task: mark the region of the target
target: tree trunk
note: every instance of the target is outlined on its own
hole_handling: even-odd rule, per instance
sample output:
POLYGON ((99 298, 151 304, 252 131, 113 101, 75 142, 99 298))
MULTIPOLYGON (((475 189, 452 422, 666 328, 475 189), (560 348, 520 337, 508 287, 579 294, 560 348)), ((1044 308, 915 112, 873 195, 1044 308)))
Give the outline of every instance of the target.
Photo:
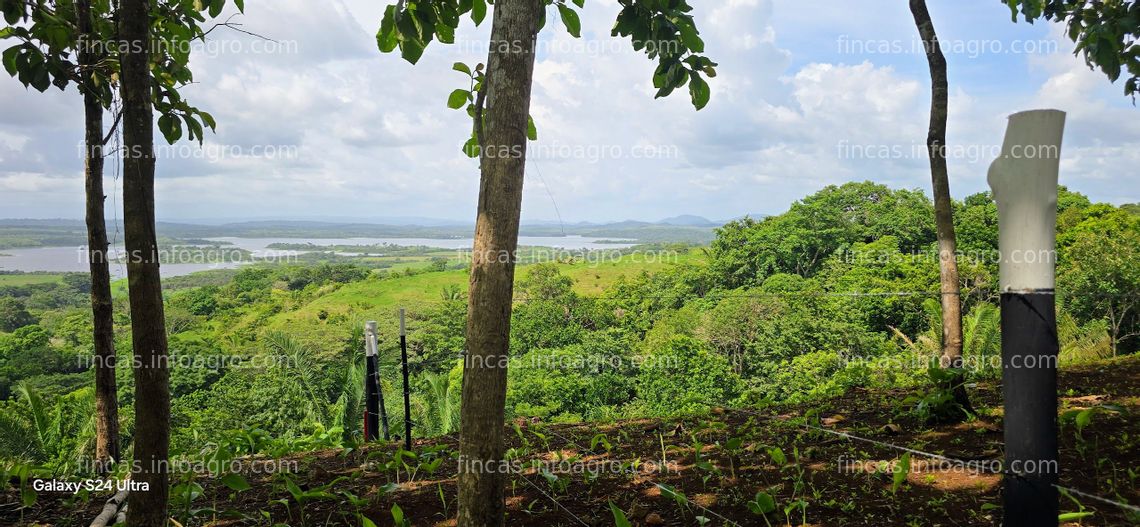
POLYGON ((543 3, 539 0, 500 0, 495 3, 486 82, 486 123, 475 123, 482 131, 481 179, 471 269, 466 339, 467 353, 462 389, 458 520, 458 527, 487 527, 504 525, 504 474, 502 470, 504 414, 507 379, 506 359, 508 354, 514 275, 525 167, 526 136, 534 65, 534 44, 543 3))
POLYGON ((152 106, 150 97, 151 77, 149 67, 149 0, 121 0, 119 13, 120 31, 124 51, 121 56, 121 89, 123 105, 123 139, 124 143, 123 186, 124 223, 134 359, 135 407, 134 462, 132 479, 148 490, 132 493, 127 525, 156 527, 166 525, 167 518, 170 393, 166 338, 154 209, 154 157, 152 106))
MULTIPOLYGON (((909 4, 924 47, 929 66, 932 83, 932 96, 927 144, 929 153, 939 254, 941 283, 942 349, 941 363, 943 367, 961 368, 962 364, 962 352, 963 340, 960 286, 956 257, 956 242, 945 152, 948 105, 948 81, 946 60, 941 50, 925 0, 910 0, 909 4)), ((970 410, 969 400, 961 377, 951 381, 955 399, 965 410, 970 410)))
POLYGON ((116 351, 114 345, 112 299, 110 285, 109 264, 107 256, 108 246, 104 210, 103 172, 104 168, 103 133, 103 107, 97 95, 93 90, 91 69, 100 58, 94 51, 90 0, 77 0, 76 7, 79 29, 83 37, 78 60, 85 77, 84 102, 85 132, 85 169, 86 219, 91 286, 95 375, 96 440, 95 454, 96 472, 105 474, 112 464, 120 459, 117 390, 115 372, 116 351))

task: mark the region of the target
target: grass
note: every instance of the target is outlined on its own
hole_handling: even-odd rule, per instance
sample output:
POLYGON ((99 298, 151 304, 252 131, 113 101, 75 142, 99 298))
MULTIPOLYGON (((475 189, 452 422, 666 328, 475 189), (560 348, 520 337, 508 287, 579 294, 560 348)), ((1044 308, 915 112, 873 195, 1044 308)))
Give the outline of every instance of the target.
POLYGON ((37 274, 6 274, 0 275, 0 286, 23 286, 48 283, 58 283, 62 281, 63 274, 35 273, 37 274))
MULTIPOLYGON (((399 260, 393 266, 382 270, 390 274, 388 278, 366 280, 339 286, 330 286, 303 300, 294 299, 292 292, 276 290, 272 292, 286 308, 268 317, 260 309, 249 309, 236 320, 227 320, 228 331, 243 335, 260 329, 285 330, 319 349, 336 349, 330 344, 343 338, 347 328, 361 324, 367 320, 378 320, 382 334, 393 332, 398 325, 398 310, 402 307, 413 313, 424 310, 441 301, 444 290, 452 287, 465 294, 468 288, 468 275, 463 269, 404 275, 403 269, 421 269, 431 265, 431 257, 450 255, 449 264, 458 262, 454 251, 441 251, 433 254, 398 257, 371 257, 389 262, 399 260)), ((632 279, 645 272, 655 272, 678 263, 697 263, 704 258, 702 251, 694 250, 689 252, 658 257, 643 254, 604 259, 600 261, 564 261, 557 264, 561 272, 573 280, 575 291, 583 295, 597 295, 623 277, 632 279)), ((175 286, 208 281, 205 273, 216 273, 220 276, 234 271, 205 271, 163 281, 175 286)), ((112 293, 115 300, 127 299, 127 279, 112 281, 112 293)), ((516 270, 516 281, 526 277, 528 265, 523 264, 516 270)), ((524 259, 528 253, 525 249, 519 253, 524 259)))
MULTIPOLYGON (((323 348, 344 335, 346 325, 362 324, 365 320, 378 320, 382 334, 394 331, 398 324, 398 310, 402 307, 411 312, 423 310, 442 301, 442 293, 447 288, 455 288, 464 293, 468 290, 468 274, 460 269, 368 280, 352 283, 319 294, 308 302, 276 314, 264 322, 268 329, 285 330, 323 348)), ((623 276, 632 279, 644 272, 653 272, 675 263, 692 262, 702 257, 697 251, 655 261, 642 257, 624 257, 617 261, 558 263, 560 271, 574 280, 574 289, 582 295, 597 295, 623 276)), ((236 327, 257 325, 258 313, 249 313, 236 327)), ((516 272, 516 281, 526 277, 527 265, 521 265, 516 272)), ((274 294, 289 294, 279 291, 274 294)))
MULTIPOLYGON (((562 266, 561 271, 575 281, 574 288, 578 293, 586 295, 595 295, 599 294, 623 276, 629 279, 634 278, 643 272, 653 273, 672 265, 683 263, 697 263, 703 259, 703 254, 698 251, 657 258, 647 258, 643 255, 639 256, 627 256, 617 261, 591 262, 580 262, 562 266)), ((525 272, 525 267, 520 270, 520 276, 525 272)))

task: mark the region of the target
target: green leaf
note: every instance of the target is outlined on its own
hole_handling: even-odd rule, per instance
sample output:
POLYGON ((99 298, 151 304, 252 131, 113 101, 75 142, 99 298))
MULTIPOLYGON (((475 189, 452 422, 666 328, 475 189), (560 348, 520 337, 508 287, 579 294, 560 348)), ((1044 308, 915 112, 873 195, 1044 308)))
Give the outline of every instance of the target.
POLYGON ((893 473, 892 484, 892 493, 897 492, 898 488, 905 482, 910 471, 911 456, 909 452, 903 454, 893 473))
POLYGON ((485 19, 487 12, 486 0, 472 0, 471 17, 477 27, 485 19))
POLYGON ((655 484, 660 490, 663 495, 674 500, 679 506, 685 506, 689 503, 687 496, 669 485, 659 484, 655 484))
POLYGON ((21 488, 20 496, 21 494, 21 504, 25 507, 30 507, 34 505, 37 499, 37 495, 34 489, 30 485, 26 485, 21 488))
POLYGON ((775 464, 782 466, 786 464, 787 460, 786 456, 780 448, 776 447, 772 447, 768 449, 768 453, 771 458, 775 464))
POLYGON ((14 76, 18 73, 17 60, 17 56, 21 46, 17 45, 9 48, 4 51, 2 55, 2 61, 5 69, 9 75, 14 76))
POLYGON ((394 522, 398 527, 402 527, 408 524, 401 508, 396 504, 392 505, 391 512, 394 522))
POLYGON ((190 140, 197 140, 200 144, 204 139, 204 135, 202 125, 192 116, 188 114, 182 116, 186 124, 189 137, 190 140))
POLYGON ((209 15, 211 18, 215 18, 219 16, 224 7, 225 0, 211 0, 210 5, 209 11, 209 15))
POLYGON ((435 24, 435 32, 439 41, 440 42, 446 44, 454 44, 455 36, 454 28, 442 22, 439 23, 435 24))
POLYGON ((42 63, 37 66, 31 79, 31 85, 40 92, 44 92, 51 84, 47 67, 42 63))
POLYGON ((480 154, 480 145, 477 137, 473 134, 469 140, 463 145, 462 149, 465 155, 466 155, 470 158, 477 158, 480 154))
POLYGON ((532 141, 536 141, 538 139, 537 130, 533 117, 528 115, 528 121, 526 134, 528 139, 532 141))
POLYGON ((244 13, 244 0, 234 0, 235 5, 239 11, 240 12, 244 13))
POLYGON ((292 479, 286 479, 286 487, 287 491, 291 494, 295 501, 299 501, 304 495, 303 491, 300 489, 292 479))
POLYGON ((1015 23, 1018 21, 1018 4, 1017 0, 1012 0, 1006 2, 1011 11, 1011 21, 1015 23))
POLYGON ((1094 407, 1077 412, 1075 419, 1075 424, 1078 431, 1082 430, 1090 424, 1093 416, 1094 407))
POLYGON ((212 115, 201 110, 198 114, 204 124, 213 131, 217 130, 216 129, 216 122, 212 115))
POLYGON ((4 8, 3 12, 5 20, 8 24, 16 24, 21 18, 23 14, 23 10, 20 6, 18 2, 6 2, 2 4, 4 8))
POLYGON ((581 22, 578 13, 563 3, 556 4, 557 5, 561 18, 569 33, 576 38, 580 38, 581 28, 581 22))
POLYGON ((615 523, 615 527, 632 527, 624 512, 611 501, 610 500, 609 504, 615 523))
POLYGON ((401 41, 399 46, 401 51, 401 56, 407 61, 412 64, 416 64, 423 54, 425 46, 422 42, 412 39, 414 40, 405 40, 401 41))
POLYGON ((221 483, 232 490, 240 492, 251 489, 251 485, 247 482, 245 478, 239 474, 235 473, 228 473, 220 478, 221 483))
POLYGON ((690 50, 695 53, 703 53, 705 45, 703 41, 699 36, 698 32, 691 20, 680 20, 677 24, 682 42, 690 50))
POLYGON ((691 72, 691 80, 689 88, 693 105, 698 111, 704 108, 710 100, 711 96, 711 92, 708 83, 702 79, 696 71, 691 72))
POLYGON ((470 76, 473 74, 470 69, 465 63, 461 62, 456 62, 453 66, 453 70, 457 71, 462 72, 470 76))
POLYGON ((172 144, 181 138, 182 132, 181 123, 178 118, 170 114, 164 114, 159 117, 158 122, 159 128, 167 142, 172 144))
POLYGON ((459 109, 465 106, 469 102, 471 95, 469 91, 462 89, 456 89, 449 95, 447 106, 452 109, 459 109))
POLYGON ((395 5, 389 5, 386 9, 382 19, 380 28, 376 36, 378 46, 381 52, 386 53, 393 51, 398 46, 398 38, 395 23, 395 5))
POLYGON ((1089 517, 1094 515, 1094 512, 1077 512, 1063 513, 1058 516, 1058 521, 1061 522, 1069 521, 1078 520, 1089 517))
POLYGON ((767 493, 763 492, 757 492, 754 500, 748 503, 750 509, 754 514, 763 515, 770 513, 776 510, 776 503, 773 497, 767 493))

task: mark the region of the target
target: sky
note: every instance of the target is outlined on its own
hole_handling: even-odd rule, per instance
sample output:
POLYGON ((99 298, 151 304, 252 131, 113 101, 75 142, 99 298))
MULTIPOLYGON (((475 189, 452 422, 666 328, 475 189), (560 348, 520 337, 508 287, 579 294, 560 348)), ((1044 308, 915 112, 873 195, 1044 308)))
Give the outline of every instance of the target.
MULTIPOLYGON (((537 55, 531 112, 540 136, 529 148, 523 207, 523 222, 653 220, 689 213, 716 220, 783 212, 793 202, 827 185, 866 180, 931 192, 924 145, 930 100, 929 74, 909 9, 901 1, 813 2, 798 0, 691 0, 708 56, 719 63, 709 106, 694 112, 686 90, 655 100, 651 79, 655 63, 609 32, 619 8, 616 0, 588 0, 582 14, 582 39, 570 37, 551 9, 537 55)), ((386 2, 373 0, 246 0, 245 14, 231 20, 273 42, 219 28, 191 55, 195 81, 182 95, 217 118, 218 126, 201 147, 185 140, 170 147, 157 138, 156 213, 160 221, 212 221, 246 219, 347 219, 368 221, 404 217, 474 221, 478 186, 478 164, 460 150, 471 131, 468 115, 445 107, 450 91, 467 87, 466 77, 450 68, 455 61, 485 62, 491 15, 478 28, 465 19, 453 45, 431 44, 417 66, 378 51, 374 38, 386 2)), ((935 0, 929 7, 949 64, 950 106, 948 139, 951 192, 957 199, 986 189, 985 174, 1001 143, 1007 114, 1037 107, 1068 111, 1060 182, 1098 202, 1140 202, 1140 109, 1101 73, 1090 71, 1056 23, 1012 23, 1008 8, 996 0, 935 0)), ((83 218, 81 97, 73 90, 41 94, 10 78, 0 78, 0 218, 83 218)), ((107 164, 108 217, 119 214, 121 185, 115 166, 107 164)))

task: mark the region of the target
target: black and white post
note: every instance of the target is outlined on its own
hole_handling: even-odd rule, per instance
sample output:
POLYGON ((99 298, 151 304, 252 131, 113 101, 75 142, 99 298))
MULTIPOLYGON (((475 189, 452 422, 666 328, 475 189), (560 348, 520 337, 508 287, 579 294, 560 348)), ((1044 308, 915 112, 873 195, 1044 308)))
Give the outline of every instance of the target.
POLYGON ((405 308, 399 308, 399 334, 401 354, 403 381, 404 412, 405 422, 405 450, 411 451, 412 447, 411 431, 412 427, 412 422, 410 416, 410 392, 406 338, 405 308))
POLYGON ((365 324, 365 350, 366 358, 365 395, 364 432, 364 441, 373 441, 378 439, 379 415, 380 411, 377 354, 377 322, 370 321, 365 324))
POLYGON ((1002 386, 1004 402, 1005 477, 1003 525, 1007 527, 1037 527, 1058 524, 1059 505, 1057 484, 1059 473, 1057 413, 1057 363, 1059 351, 1054 296, 1057 192, 1060 149, 1066 113, 1056 110, 1033 110, 1010 115, 1000 157, 989 168, 988 179, 998 209, 999 225, 1002 357, 1002 386))

